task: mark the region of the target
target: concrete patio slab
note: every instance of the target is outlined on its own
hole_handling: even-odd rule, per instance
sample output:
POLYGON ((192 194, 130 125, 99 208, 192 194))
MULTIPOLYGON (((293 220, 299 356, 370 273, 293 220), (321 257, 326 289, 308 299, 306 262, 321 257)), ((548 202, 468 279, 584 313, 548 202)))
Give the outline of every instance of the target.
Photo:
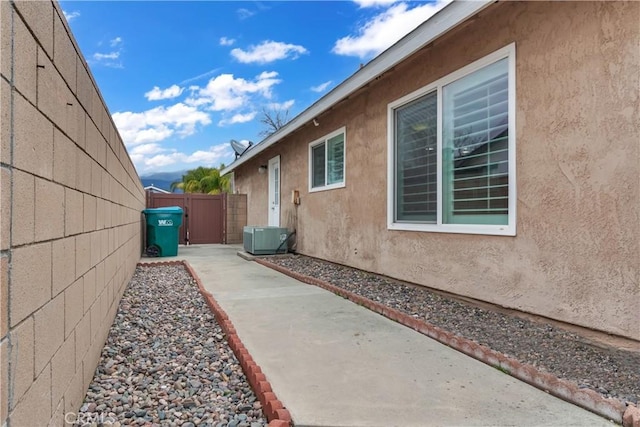
POLYGON ((183 258, 194 268, 203 284, 227 313, 243 343, 265 374, 277 396, 289 411, 296 426, 507 426, 593 426, 612 425, 607 420, 528 385, 425 336, 322 289, 302 283, 282 274, 236 256, 239 246, 227 245, 194 245, 180 248, 178 257, 155 259, 160 262, 183 258))

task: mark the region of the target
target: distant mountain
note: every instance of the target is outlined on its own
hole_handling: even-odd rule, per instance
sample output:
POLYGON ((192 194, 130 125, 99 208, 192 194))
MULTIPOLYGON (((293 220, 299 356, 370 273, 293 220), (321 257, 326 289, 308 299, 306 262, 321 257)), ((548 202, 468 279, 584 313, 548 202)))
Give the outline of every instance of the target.
POLYGON ((186 172, 184 171, 178 171, 174 172, 163 172, 155 173, 139 177, 144 187, 152 185, 163 190, 170 191, 170 187, 171 183, 182 180, 182 175, 186 172))

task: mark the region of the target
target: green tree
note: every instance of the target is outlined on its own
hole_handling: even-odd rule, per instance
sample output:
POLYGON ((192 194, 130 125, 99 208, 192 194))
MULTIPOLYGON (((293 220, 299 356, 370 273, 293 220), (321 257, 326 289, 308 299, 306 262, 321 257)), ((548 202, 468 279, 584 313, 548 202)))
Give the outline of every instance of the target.
POLYGON ((228 176, 221 176, 220 171, 226 166, 222 163, 219 168, 199 167, 195 169, 189 170, 183 175, 181 181, 173 182, 170 187, 172 192, 177 189, 181 189, 186 193, 218 194, 230 191, 230 180, 228 176))

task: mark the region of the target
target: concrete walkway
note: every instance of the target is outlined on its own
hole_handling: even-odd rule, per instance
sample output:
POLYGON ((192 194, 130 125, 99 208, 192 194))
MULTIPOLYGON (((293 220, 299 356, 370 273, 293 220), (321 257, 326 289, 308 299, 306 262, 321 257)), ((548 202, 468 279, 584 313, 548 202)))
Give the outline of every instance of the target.
POLYGON ((605 419, 543 392, 416 332, 320 288, 302 283, 237 255, 238 246, 210 245, 180 246, 178 257, 157 260, 183 259, 188 261, 233 323, 240 338, 269 381, 275 393, 289 411, 296 426, 507 426, 593 426, 612 425, 605 419))

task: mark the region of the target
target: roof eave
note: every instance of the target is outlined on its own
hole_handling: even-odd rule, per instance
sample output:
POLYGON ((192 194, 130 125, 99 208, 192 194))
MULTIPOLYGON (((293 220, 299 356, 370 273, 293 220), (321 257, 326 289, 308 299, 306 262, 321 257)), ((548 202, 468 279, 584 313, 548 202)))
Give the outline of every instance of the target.
POLYGON ((238 167, 300 128, 336 104, 422 48, 445 34, 482 10, 496 0, 484 0, 482 1, 454 1, 445 7, 395 44, 372 60, 366 65, 290 121, 277 131, 252 147, 251 151, 240 157, 221 171, 222 176, 232 172, 238 167))

